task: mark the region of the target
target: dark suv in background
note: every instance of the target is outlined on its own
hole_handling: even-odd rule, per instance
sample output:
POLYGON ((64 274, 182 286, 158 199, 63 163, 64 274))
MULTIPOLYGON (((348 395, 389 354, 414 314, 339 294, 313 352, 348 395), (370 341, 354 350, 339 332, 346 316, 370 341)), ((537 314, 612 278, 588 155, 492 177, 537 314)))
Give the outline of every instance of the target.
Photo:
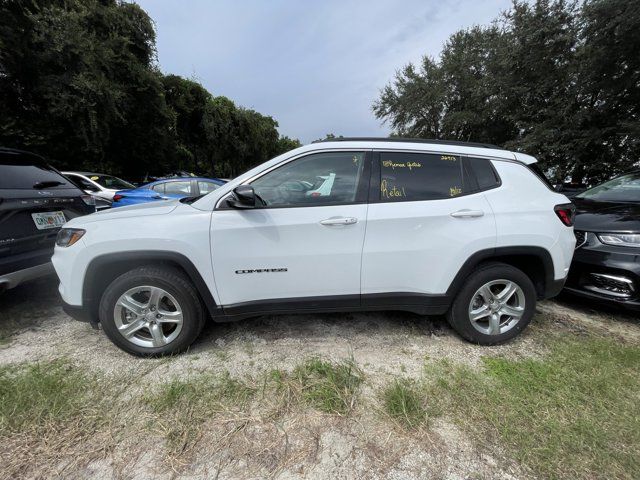
POLYGON ((55 169, 47 165, 43 158, 28 152, 0 147, 0 290, 11 288, 24 281, 39 277, 52 271, 50 260, 53 253, 56 237, 61 226, 70 219, 95 212, 95 201, 90 195, 86 195, 55 169))
POLYGON ((640 171, 626 174, 615 178, 575 196, 572 200, 577 209, 574 226, 574 232, 577 238, 576 249, 565 289, 574 294, 609 303, 613 303, 631 310, 640 310, 640 171))

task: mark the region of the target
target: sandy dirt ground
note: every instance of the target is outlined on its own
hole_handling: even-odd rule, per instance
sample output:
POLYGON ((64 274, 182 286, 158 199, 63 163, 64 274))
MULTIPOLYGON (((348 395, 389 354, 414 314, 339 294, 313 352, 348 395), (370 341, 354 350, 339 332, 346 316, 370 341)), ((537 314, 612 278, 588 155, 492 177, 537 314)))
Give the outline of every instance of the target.
POLYGON ((205 430, 186 465, 167 466, 157 440, 144 435, 127 434, 88 460, 69 467, 71 460, 62 456, 58 463, 34 470, 31 476, 77 478, 314 478, 383 478, 400 479, 423 478, 450 479, 493 478, 500 479, 529 478, 526 471, 491 447, 478 446, 444 416, 433 421, 427 430, 408 433, 384 420, 373 399, 384 383, 395 377, 419 377, 427 359, 445 359, 477 367, 483 356, 530 357, 544 356, 539 325, 552 318, 552 328, 599 328, 619 336, 640 336, 640 329, 635 315, 565 300, 541 302, 531 328, 510 344, 489 348, 472 345, 461 340, 439 316, 427 318, 400 312, 282 316, 266 316, 236 323, 209 325, 188 353, 168 359, 138 359, 115 348, 102 332, 68 318, 60 306, 54 277, 16 288, 0 296, 0 327, 11 332, 0 348, 0 364, 34 362, 63 358, 110 377, 130 379, 124 394, 133 397, 157 384, 203 372, 222 373, 228 371, 232 377, 254 376, 258 371, 276 368, 290 370, 308 358, 317 356, 336 361, 353 358, 366 377, 356 414, 344 417, 303 410, 275 419, 262 415, 259 408, 244 419, 231 418, 228 425, 212 422, 205 430))

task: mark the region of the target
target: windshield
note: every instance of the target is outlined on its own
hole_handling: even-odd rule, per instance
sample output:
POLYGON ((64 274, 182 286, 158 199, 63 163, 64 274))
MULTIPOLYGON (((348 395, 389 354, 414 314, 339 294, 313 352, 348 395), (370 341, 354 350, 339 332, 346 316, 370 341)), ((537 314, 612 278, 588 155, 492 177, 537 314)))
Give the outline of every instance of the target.
POLYGON ((127 189, 131 189, 136 188, 134 185, 119 178, 113 176, 107 175, 90 175, 89 178, 103 187, 109 189, 114 189, 118 190, 127 189))
POLYGON ((640 172, 637 172, 620 176, 588 190, 575 197, 589 200, 611 202, 640 202, 640 172))

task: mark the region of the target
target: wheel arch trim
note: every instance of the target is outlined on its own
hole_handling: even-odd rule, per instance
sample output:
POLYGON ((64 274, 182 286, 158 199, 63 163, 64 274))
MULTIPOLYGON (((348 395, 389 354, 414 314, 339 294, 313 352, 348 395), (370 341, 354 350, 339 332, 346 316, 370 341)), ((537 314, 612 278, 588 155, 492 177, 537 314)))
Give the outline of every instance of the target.
POLYGON ((164 262, 178 265, 193 283, 211 316, 219 315, 221 311, 203 277, 190 259, 183 254, 172 251, 154 250, 132 251, 110 253, 97 256, 91 260, 87 266, 84 277, 82 293, 83 305, 91 311, 90 319, 97 318, 97 308, 99 301, 94 292, 95 280, 101 269, 106 267, 110 264, 130 264, 134 266, 156 262, 164 262))
POLYGON ((554 280, 554 266, 551 254, 547 249, 537 246, 509 246, 507 247, 499 247, 482 250, 475 253, 468 258, 459 270, 447 290, 447 295, 454 297, 460 289, 467 278, 477 267, 481 263, 492 260, 499 261, 509 257, 524 257, 522 256, 534 257, 540 261, 544 276, 544 284, 542 291, 538 291, 539 298, 547 298, 554 295, 553 290, 556 283, 554 280))

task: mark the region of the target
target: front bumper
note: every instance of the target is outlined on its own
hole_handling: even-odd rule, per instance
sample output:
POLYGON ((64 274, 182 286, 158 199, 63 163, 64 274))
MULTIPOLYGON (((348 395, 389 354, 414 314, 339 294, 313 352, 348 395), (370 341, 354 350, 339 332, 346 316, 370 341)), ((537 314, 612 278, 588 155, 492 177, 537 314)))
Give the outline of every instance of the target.
POLYGON ((78 306, 67 304, 63 299, 62 303, 62 307, 65 313, 74 319, 83 322, 88 323, 94 328, 98 329, 98 324, 97 320, 93 318, 88 310, 82 306, 78 306))
POLYGON ((618 305, 629 310, 640 311, 640 249, 636 248, 612 246, 601 243, 594 233, 588 232, 584 244, 576 250, 564 290, 570 293, 602 302, 618 305))

